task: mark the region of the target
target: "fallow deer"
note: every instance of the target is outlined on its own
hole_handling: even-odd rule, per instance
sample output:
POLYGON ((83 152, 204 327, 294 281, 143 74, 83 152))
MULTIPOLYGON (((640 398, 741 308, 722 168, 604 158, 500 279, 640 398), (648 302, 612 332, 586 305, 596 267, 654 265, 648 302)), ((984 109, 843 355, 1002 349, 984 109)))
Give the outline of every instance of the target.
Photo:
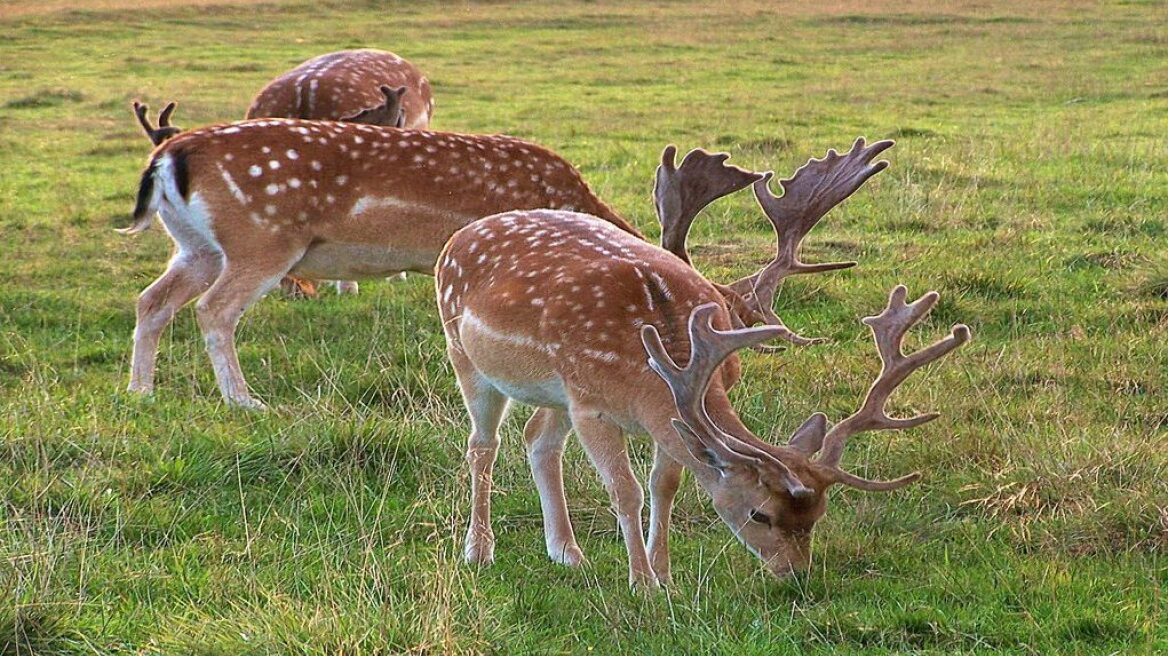
POLYGON ((544 147, 506 136, 467 135, 396 129, 348 123, 263 119, 208 127, 178 134, 157 148, 142 176, 130 234, 147 228, 156 210, 177 247, 167 270, 139 298, 129 390, 146 393, 152 392, 159 335, 179 308, 201 294, 196 310, 223 397, 235 406, 261 407, 249 393, 236 356, 233 332, 244 310, 288 273, 314 279, 350 279, 410 271, 431 273, 442 246, 457 229, 484 216, 516 208, 571 208, 597 215, 639 239, 639 233, 598 199, 571 165, 544 147))
MULTIPOLYGON (((735 351, 789 333, 782 325, 733 329, 736 321, 722 292, 680 258, 587 214, 550 210, 512 211, 483 219, 455 233, 438 259, 435 289, 449 352, 472 424, 467 450, 473 501, 464 554, 471 563, 488 563, 494 559, 494 537, 490 521, 490 497, 499 426, 508 398, 539 407, 524 429, 531 471, 540 495, 548 555, 557 562, 574 566, 584 561, 569 519, 562 481, 562 450, 567 433, 574 428, 610 495, 628 551, 630 583, 649 587, 670 581, 668 534, 670 511, 684 469, 689 469, 734 534, 778 576, 809 564, 811 529, 826 510, 826 490, 836 483, 867 491, 895 490, 918 479, 917 473, 889 481, 869 480, 843 470, 838 462, 849 437, 863 431, 918 426, 938 415, 893 420, 883 410, 889 395, 912 372, 969 340, 969 329, 959 323, 945 339, 906 357, 900 350, 903 335, 936 304, 936 292, 907 305, 905 287, 895 288, 883 313, 863 320, 873 330, 883 367, 859 411, 829 428, 826 416, 817 412, 797 429, 787 445, 771 445, 752 434, 737 416, 726 395, 741 373, 735 351), (624 432, 648 433, 655 443, 648 548, 642 530, 643 492, 630 467, 624 432)), ((801 214, 770 218, 777 225, 804 225, 821 205, 814 198, 842 198, 886 164, 852 157, 814 160, 784 184, 790 199, 770 207, 805 207, 801 214)), ((766 180, 758 180, 754 191, 765 199, 766 180)))
POLYGON ((429 81, 415 65, 390 52, 372 49, 358 49, 329 53, 312 58, 274 79, 256 95, 245 118, 291 118, 345 121, 419 129, 427 129, 433 116, 434 104, 429 81), (401 113, 386 112, 380 117, 360 114, 384 104, 382 86, 399 90, 401 113))

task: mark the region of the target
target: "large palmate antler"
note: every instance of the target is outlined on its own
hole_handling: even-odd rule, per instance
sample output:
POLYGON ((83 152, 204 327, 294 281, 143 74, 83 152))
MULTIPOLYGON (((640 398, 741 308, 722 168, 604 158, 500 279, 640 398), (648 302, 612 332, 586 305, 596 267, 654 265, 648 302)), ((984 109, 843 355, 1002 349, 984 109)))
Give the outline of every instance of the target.
POLYGON ((893 418, 886 415, 885 406, 891 394, 911 373, 940 358, 969 340, 971 336, 969 328, 962 324, 953 325, 950 335, 910 355, 902 353, 902 339, 909 329, 927 315, 940 297, 936 292, 929 292, 914 302, 905 304, 907 289, 899 284, 891 293, 886 308, 878 315, 866 317, 861 321, 870 327, 882 362, 881 372, 871 386, 860 409, 828 430, 825 417, 820 414, 814 415, 792 438, 790 445, 809 454, 820 451, 818 463, 828 468, 838 482, 866 491, 893 490, 913 482, 919 478, 919 472, 889 481, 867 480, 839 468, 839 461, 850 437, 864 431, 912 428, 936 419, 940 414, 928 413, 909 418, 893 418), (814 420, 815 428, 805 431, 814 420))
POLYGON ((661 163, 656 171, 654 198, 658 219, 662 226, 661 246, 689 263, 686 241, 693 220, 702 209, 717 199, 739 190, 762 179, 762 175, 725 163, 731 155, 725 153, 712 153, 699 149, 691 150, 684 158, 679 168, 675 165, 676 147, 670 144, 663 150, 661 163))
POLYGON ((888 161, 871 162, 878 155, 895 144, 889 140, 879 141, 867 147, 863 138, 858 138, 849 152, 840 155, 833 149, 822 159, 812 159, 798 169, 791 178, 779 181, 785 193, 778 198, 769 191, 768 183, 773 174, 768 173, 753 185, 756 199, 774 228, 777 236, 777 251, 774 259, 756 272, 731 284, 729 288, 739 294, 768 324, 782 327, 784 332, 779 336, 800 346, 822 340, 802 337, 786 328, 773 311, 773 303, 780 282, 790 275, 838 270, 852 267, 856 262, 843 262, 810 264, 800 261, 798 253, 802 240, 825 214, 851 195, 870 178, 888 166, 888 161))
POLYGON ((689 361, 683 369, 669 356, 655 327, 647 324, 642 329, 642 342, 649 356, 649 366, 667 383, 681 418, 675 422, 675 428, 684 435, 688 433, 723 460, 742 459, 765 459, 774 464, 784 473, 785 485, 793 496, 803 496, 812 493, 781 461, 765 452, 748 448, 741 442, 718 427, 710 417, 705 407, 705 400, 714 374, 720 365, 737 350, 753 346, 778 336, 778 327, 768 326, 721 331, 713 328, 713 319, 719 307, 714 303, 708 303, 694 308, 689 319, 688 329, 691 352, 689 361))
POLYGON ((148 106, 137 101, 133 101, 133 108, 139 122, 145 132, 154 145, 158 145, 175 135, 181 132, 181 128, 170 125, 170 119, 177 105, 175 102, 168 103, 159 115, 157 128, 153 127, 147 118, 148 106))

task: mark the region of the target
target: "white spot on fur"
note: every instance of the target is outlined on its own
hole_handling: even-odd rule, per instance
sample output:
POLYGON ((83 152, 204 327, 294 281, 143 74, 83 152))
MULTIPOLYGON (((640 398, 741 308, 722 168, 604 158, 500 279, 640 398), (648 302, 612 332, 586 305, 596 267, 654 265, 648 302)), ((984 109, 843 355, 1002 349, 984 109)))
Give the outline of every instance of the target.
POLYGON ((218 168, 223 179, 229 190, 237 201, 242 205, 246 205, 249 199, 226 169, 219 163, 218 168))

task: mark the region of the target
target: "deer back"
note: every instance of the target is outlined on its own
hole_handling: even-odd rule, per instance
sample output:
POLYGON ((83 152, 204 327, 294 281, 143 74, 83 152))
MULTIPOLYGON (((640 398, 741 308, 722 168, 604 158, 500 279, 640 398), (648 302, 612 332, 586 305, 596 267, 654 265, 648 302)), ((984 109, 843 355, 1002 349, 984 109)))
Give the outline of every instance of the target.
POLYGON ((151 167, 164 158, 174 163, 175 186, 187 202, 195 193, 206 204, 219 239, 230 239, 222 233, 231 232, 246 243, 249 234, 260 232, 307 235, 309 239, 409 249, 429 253, 429 266, 449 236, 460 227, 484 216, 517 208, 572 208, 608 217, 624 231, 636 232, 593 194, 574 167, 546 148, 503 135, 471 135, 395 129, 357 124, 276 119, 262 119, 208 127, 180 134, 158 148, 151 167))
MULTIPOLYGON (((521 386, 556 377, 578 398, 585 395, 617 415, 635 422, 647 414, 672 405, 666 388, 648 366, 639 332, 645 324, 657 327, 672 355, 683 360, 689 351, 686 324, 690 312, 698 305, 715 302, 720 308, 717 326, 729 329, 730 319, 718 290, 678 257, 602 220, 579 213, 539 209, 511 212, 482 219, 454 234, 436 265, 437 300, 450 345, 465 350, 480 370, 521 386)), ((736 357, 725 367, 727 387, 737 380, 738 365, 736 357)))

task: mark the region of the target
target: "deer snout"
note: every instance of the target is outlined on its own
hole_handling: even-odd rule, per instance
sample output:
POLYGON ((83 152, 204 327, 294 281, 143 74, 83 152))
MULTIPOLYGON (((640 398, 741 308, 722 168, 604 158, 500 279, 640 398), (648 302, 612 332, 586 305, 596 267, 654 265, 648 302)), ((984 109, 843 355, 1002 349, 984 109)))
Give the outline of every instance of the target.
POLYGON ((810 535, 796 535, 787 537, 786 549, 765 560, 765 565, 768 571, 777 579, 785 579, 797 572, 807 571, 810 567, 811 562, 810 535))

